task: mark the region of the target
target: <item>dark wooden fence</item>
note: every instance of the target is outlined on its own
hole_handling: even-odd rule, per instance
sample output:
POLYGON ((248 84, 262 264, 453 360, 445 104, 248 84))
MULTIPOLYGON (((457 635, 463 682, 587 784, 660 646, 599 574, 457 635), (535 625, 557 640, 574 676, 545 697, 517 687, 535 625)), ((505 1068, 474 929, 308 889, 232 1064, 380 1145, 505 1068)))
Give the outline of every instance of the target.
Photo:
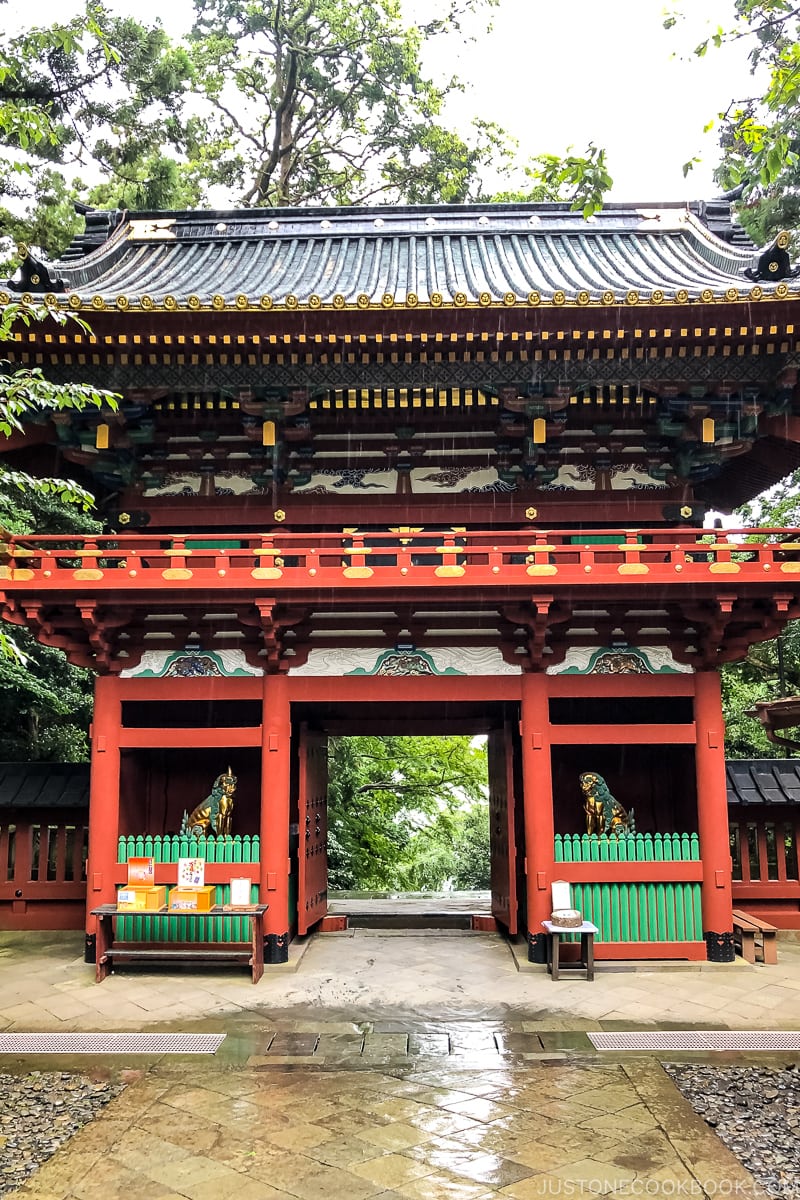
POLYGON ((86 866, 88 843, 88 825, 86 809, 67 810, 60 808, 20 812, 5 808, 0 813, 0 930, 29 929, 82 929, 84 922, 86 895, 86 866))
POLYGON ((755 811, 751 806, 730 806, 730 840, 733 869, 733 898, 735 906, 771 922, 780 928, 800 929, 800 880, 798 869, 800 838, 800 811, 795 807, 760 807, 755 811))

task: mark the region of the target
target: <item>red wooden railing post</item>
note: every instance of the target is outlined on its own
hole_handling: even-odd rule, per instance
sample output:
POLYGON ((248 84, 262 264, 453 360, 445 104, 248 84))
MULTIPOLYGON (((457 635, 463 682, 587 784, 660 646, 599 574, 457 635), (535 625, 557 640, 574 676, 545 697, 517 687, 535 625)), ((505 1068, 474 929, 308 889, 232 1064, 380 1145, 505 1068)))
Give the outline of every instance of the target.
POLYGON ((288 961, 289 927, 289 883, 290 867, 289 854, 291 729, 288 681, 284 674, 264 675, 264 691, 262 721, 262 768, 260 838, 261 878, 260 892, 261 902, 269 906, 264 918, 265 941, 264 958, 269 965, 288 961))
POLYGON ((89 846, 87 875, 86 962, 95 961, 96 919, 90 915, 91 909, 115 900, 115 870, 119 829, 120 795, 120 752, 119 748, 121 721, 120 681, 115 676, 99 676, 95 684, 95 700, 92 733, 89 820, 89 846))
POLYGON ((703 863, 702 902, 702 922, 708 957, 711 961, 733 961, 735 956, 732 929, 732 865, 730 853, 724 747, 724 725, 719 674, 712 669, 695 673, 696 766, 698 825, 701 856, 703 863))
POLYGON ((549 706, 546 674, 541 673, 524 673, 521 678, 521 732, 523 773, 528 946, 528 958, 535 962, 545 962, 545 934, 540 923, 551 916, 550 885, 552 881, 554 846, 554 816, 553 812, 549 706))

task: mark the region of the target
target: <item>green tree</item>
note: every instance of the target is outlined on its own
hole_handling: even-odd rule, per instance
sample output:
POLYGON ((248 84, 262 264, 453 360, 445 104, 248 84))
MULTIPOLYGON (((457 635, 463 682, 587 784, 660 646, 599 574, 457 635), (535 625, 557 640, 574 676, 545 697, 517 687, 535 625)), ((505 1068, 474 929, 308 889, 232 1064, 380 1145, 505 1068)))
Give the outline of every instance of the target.
MULTIPOLYGON (((117 398, 113 393, 76 383, 55 385, 46 380, 38 368, 12 369, 8 363, 0 361, 0 438, 24 431, 25 422, 46 420, 54 411, 91 406, 116 408, 117 398)), ((29 73, 30 65, 4 47, 0 52, 0 136, 13 146, 34 150, 58 144, 58 132, 54 123, 56 110, 52 94, 41 97, 46 82, 29 73)), ((0 467, 0 495, 4 508, 9 508, 7 524, 13 533, 31 528, 26 523, 25 510, 14 508, 13 499, 19 500, 19 493, 27 493, 30 504, 51 505, 58 500, 87 510, 93 502, 89 493, 71 481, 52 478, 35 478, 4 463, 0 467)), ((20 326, 26 327, 35 321, 63 322, 70 318, 87 327, 80 319, 51 309, 46 305, 9 302, 0 311, 0 343, 9 341, 20 326)), ((18 55, 35 47, 41 54, 46 51, 56 59, 59 53, 74 53, 76 29, 63 27, 55 34, 38 36, 14 49, 18 55)), ((10 637, 4 628, 0 628, 0 655, 11 660, 8 669, 23 669, 28 658, 19 643, 10 637)), ((100 40, 100 32, 89 18, 86 31, 100 40)))
MULTIPOLYGON (((14 640, 18 653, 12 656, 0 656, 0 761, 86 761, 88 757, 88 726, 91 718, 93 683, 91 672, 70 665, 62 651, 38 644, 26 630, 14 629, 14 640)), ((52 533, 91 533, 100 531, 100 523, 74 505, 65 504, 57 495, 28 490, 23 492, 0 479, 0 524, 4 531, 17 534, 45 529, 52 533)))
POLYGON ((0 230, 7 235, 20 233, 17 213, 26 206, 35 244, 52 256, 61 252, 76 229, 75 218, 68 210, 69 189, 64 182, 62 171, 95 162, 118 185, 120 198, 135 195, 140 207, 163 204, 170 196, 164 182, 170 178, 178 187, 177 164, 167 169, 165 147, 180 153, 184 146, 185 128, 180 113, 193 72, 187 50, 174 46, 162 29, 117 16, 90 0, 82 16, 44 28, 33 27, 0 45, 0 143, 6 152, 0 170, 0 196, 13 205, 0 208, 0 230))
MULTIPOLYGON (((783 229, 796 229, 800 223, 800 48, 800 8, 790 0, 733 0, 729 27, 718 27, 696 47, 695 53, 701 58, 711 49, 733 41, 746 43, 755 84, 750 94, 733 100, 716 118, 722 157, 715 177, 726 189, 738 189, 737 214, 753 240, 761 246, 783 229)), ((664 21, 668 28, 677 25, 681 16, 675 13, 664 21)))
POLYGON ((161 29, 118 17, 90 0, 84 16, 67 23, 31 29, 0 47, 0 143, 8 151, 0 173, 0 231, 57 257, 79 227, 70 201, 87 198, 80 179, 67 180, 65 173, 93 164, 105 177, 87 196, 92 205, 152 209, 200 205, 212 188, 245 205, 463 202, 485 197, 487 175, 506 177, 509 187, 495 199, 565 199, 588 214, 599 206, 610 181, 603 151, 590 146, 585 156, 542 154, 526 165, 518 162, 518 145, 498 127, 477 117, 466 131, 453 128, 444 115, 448 96, 464 87, 456 77, 435 80, 422 69, 422 50, 446 34, 461 33, 464 15, 488 12, 499 0, 439 0, 423 24, 407 27, 399 0, 267 0, 257 5, 244 0, 195 0, 196 18, 188 43, 173 45, 161 29))
MULTIPOLYGON (((52 412, 68 409, 81 409, 89 406, 117 408, 117 395, 88 385, 74 384, 55 385, 46 380, 39 368, 12 369, 8 363, 0 360, 0 439, 9 437, 15 432, 24 432, 26 421, 45 421, 52 412)), ((93 496, 72 480, 31 475, 0 461, 0 493, 4 507, 9 504, 13 495, 26 494, 30 503, 56 501, 86 511, 93 505, 93 496)), ((0 313, 0 343, 10 339, 14 326, 28 326, 33 321, 65 321, 65 314, 50 311, 46 306, 34 307, 24 304, 9 303, 0 313)), ((23 668, 28 658, 20 640, 9 635, 7 626, 0 622, 0 658, 8 658, 23 668)), ((8 524, 12 532, 29 532, 35 525, 24 525, 19 529, 13 520, 8 524)), ((47 530, 48 525, 38 524, 39 531, 47 530)))
POLYGON ((457 26, 464 11, 490 7, 497 0, 449 0, 440 15, 410 28, 403 21, 400 0, 265 0, 256 6, 244 0, 196 0, 197 19, 190 37, 198 91, 209 103, 200 118, 192 123, 191 167, 206 183, 218 183, 238 191, 241 204, 250 205, 459 202, 481 193, 481 168, 509 148, 499 128, 477 120, 466 137, 445 125, 441 112, 448 95, 462 87, 454 77, 438 84, 424 74, 420 58, 423 45, 457 26))
POLYGON ((769 758, 784 757, 784 749, 768 740, 760 721, 746 714, 756 702, 800 694, 800 622, 790 622, 779 643, 775 640, 752 646, 742 661, 724 666, 721 671, 723 706, 726 725, 725 750, 728 758, 769 758), (783 660, 783 680, 779 661, 779 652, 783 660))
MULTIPOLYGON (((723 667, 721 672, 724 716, 726 723, 726 755, 731 758, 784 757, 784 749, 768 740, 760 722, 746 714, 756 701, 774 699, 800 694, 800 621, 791 621, 780 638, 751 646, 743 660, 723 667)), ((761 496, 738 510, 743 526, 780 529, 800 527, 800 471, 796 471, 761 496)))
POLYGON ((332 889, 419 890, 437 888, 454 873, 454 848, 459 845, 459 826, 462 813, 485 801, 486 781, 486 746, 473 746, 468 737, 336 737, 330 740, 328 811, 329 835, 329 879, 332 889))
POLYGON ((397 886, 409 891, 437 891, 448 885, 456 890, 484 890, 490 887, 491 863, 488 801, 477 800, 459 809, 446 808, 439 811, 429 823, 416 831, 405 848, 396 872, 397 886))
POLYGON ((474 803, 457 815, 454 850, 455 866, 452 876, 453 887, 459 890, 487 890, 491 883, 490 829, 490 814, 488 801, 474 803))
POLYGON ((573 210, 580 210, 587 218, 602 207, 605 195, 614 183, 608 169, 605 151, 590 142, 584 155, 573 154, 571 146, 563 157, 550 154, 537 155, 522 168, 525 182, 521 187, 496 194, 492 199, 496 202, 533 202, 568 201, 573 210))
MULTIPOLYGON (((55 385, 46 380, 39 368, 12 369, 8 363, 0 360, 0 437, 10 437, 13 432, 23 432, 27 421, 42 421, 55 411, 107 406, 113 409, 118 405, 116 394, 88 385, 76 383, 55 385)), ((0 485, 9 486, 41 495, 55 495, 63 501, 88 509, 93 503, 93 498, 87 491, 72 481, 31 475, 0 463, 0 485)), ((34 321, 51 321, 61 323, 75 318, 44 306, 33 306, 22 303, 8 303, 0 313, 0 343, 10 340, 14 327, 28 326, 34 321)), ((84 329, 88 328, 85 323, 78 320, 84 329)))

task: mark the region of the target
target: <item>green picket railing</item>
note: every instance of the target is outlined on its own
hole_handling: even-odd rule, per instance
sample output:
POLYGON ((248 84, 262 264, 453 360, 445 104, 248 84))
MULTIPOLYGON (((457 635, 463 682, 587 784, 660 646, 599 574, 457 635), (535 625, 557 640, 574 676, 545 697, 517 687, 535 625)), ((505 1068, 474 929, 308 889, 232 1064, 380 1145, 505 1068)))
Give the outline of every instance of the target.
POLYGON ((556 862, 579 862, 700 861, 699 839, 696 833, 638 833, 629 835, 611 836, 592 834, 559 834, 555 836, 554 856, 556 862))
MULTIPOLYGON (((599 929, 598 939, 607 942, 677 942, 702 940, 701 888, 699 882, 659 882, 641 883, 571 883, 572 905, 599 929)), ((697 834, 625 834, 615 838, 598 835, 555 835, 554 855, 555 863, 624 862, 674 862, 701 861, 697 834)))
MULTIPOLYGON (((130 857, 152 857, 157 863, 177 863, 179 858, 203 858, 207 863, 258 864, 260 860, 260 838, 256 835, 239 835, 222 838, 193 838, 176 835, 152 836, 137 835, 119 838, 118 863, 125 864, 130 857)), ((250 938, 250 923, 246 917, 217 917, 210 919, 201 916, 169 917, 145 913, 119 916, 116 935, 118 941, 136 942, 140 941, 170 943, 233 943, 248 942, 250 938)), ((228 883, 216 885, 215 905, 230 904, 230 887, 228 883)), ((251 888, 251 903, 258 904, 258 885, 254 883, 251 888)))

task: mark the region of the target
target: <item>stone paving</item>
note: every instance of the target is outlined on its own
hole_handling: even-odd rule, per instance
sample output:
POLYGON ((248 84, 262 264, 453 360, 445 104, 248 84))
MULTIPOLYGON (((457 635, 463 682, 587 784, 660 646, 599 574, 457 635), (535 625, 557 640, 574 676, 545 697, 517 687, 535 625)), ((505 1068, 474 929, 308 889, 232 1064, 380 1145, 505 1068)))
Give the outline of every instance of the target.
MULTIPOLYGON (((800 1028, 800 945, 780 942, 779 965, 625 970, 601 963, 594 982, 571 978, 554 983, 539 969, 527 970, 497 935, 418 932, 402 935, 362 930, 312 939, 300 958, 253 986, 245 970, 124 970, 99 985, 81 958, 82 939, 74 935, 0 935, 0 1030, 137 1030, 226 1031, 226 1040, 217 1056, 127 1060, 38 1058, 36 1068, 88 1071, 128 1082, 124 1093, 11 1196, 20 1200, 217 1200, 473 1200, 595 1195, 758 1196, 753 1179, 679 1094, 655 1057, 589 1053, 583 1030, 653 1025, 743 1028, 800 1028)), ((3 1056, 4 1070, 30 1070, 33 1062, 3 1056)))
POLYGON ((655 1062, 505 1065, 494 1061, 466 1068, 421 1062, 415 1072, 376 1066, 356 1071, 323 1071, 262 1066, 257 1055, 233 1070, 185 1061, 157 1063, 11 1196, 18 1200, 216 1200, 233 1195, 238 1200, 486 1200, 610 1194, 703 1196, 718 1193, 748 1198, 759 1194, 750 1176, 678 1094, 655 1062))
POLYGON ((500 1019, 517 1023, 542 1021, 563 1028, 600 1028, 622 1022, 626 1028, 666 1023, 705 1028, 800 1028, 800 943, 780 940, 777 966, 751 965, 738 958, 732 965, 688 964, 683 967, 625 970, 617 964, 599 963, 594 982, 564 977, 554 984, 541 968, 518 970, 518 961, 499 935, 418 931, 400 936, 384 931, 357 930, 354 935, 323 934, 311 940, 294 969, 266 968, 264 978, 254 987, 245 968, 177 970, 169 964, 155 970, 123 969, 96 986, 93 969, 82 962, 82 936, 73 934, 0 934, 0 1029, 129 1029, 253 1011, 285 1012, 313 1006, 345 1014, 351 1021, 370 1020, 376 1010, 441 1021, 454 1017, 500 1019))

